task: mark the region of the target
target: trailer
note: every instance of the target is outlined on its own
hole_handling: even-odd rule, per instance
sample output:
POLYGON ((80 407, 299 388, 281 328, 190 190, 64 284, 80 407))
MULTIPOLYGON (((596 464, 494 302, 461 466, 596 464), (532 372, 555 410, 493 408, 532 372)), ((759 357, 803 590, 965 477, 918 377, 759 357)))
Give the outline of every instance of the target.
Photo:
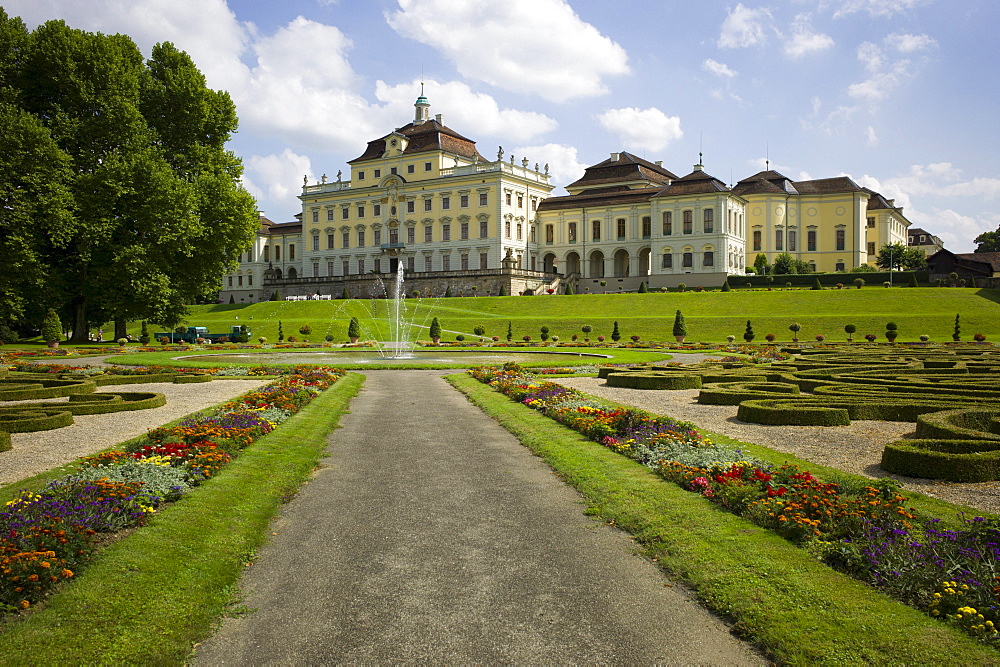
POLYGON ((167 338, 173 343, 183 342, 188 343, 194 343, 200 338, 206 341, 215 343, 224 338, 231 342, 237 342, 239 336, 244 334, 249 337, 251 334, 249 327, 235 325, 230 327, 229 333, 210 333, 207 328, 198 326, 190 327, 183 334, 175 332, 160 332, 155 334, 154 340, 159 341, 163 338, 167 338))

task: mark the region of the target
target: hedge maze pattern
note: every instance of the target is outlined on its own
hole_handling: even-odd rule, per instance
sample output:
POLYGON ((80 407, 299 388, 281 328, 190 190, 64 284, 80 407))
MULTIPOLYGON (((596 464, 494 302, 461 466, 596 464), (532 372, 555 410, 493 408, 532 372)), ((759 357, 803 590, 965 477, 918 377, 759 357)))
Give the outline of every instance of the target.
POLYGON ((610 386, 649 389, 699 388, 699 404, 739 405, 737 418, 746 422, 771 425, 849 425, 853 419, 916 422, 915 438, 886 444, 880 466, 887 471, 905 475, 968 482, 1000 479, 1000 353, 993 346, 957 345, 938 348, 846 346, 783 350, 794 355, 792 359, 765 365, 738 362, 706 363, 681 367, 601 368, 600 373, 610 386))
POLYGON ((185 383, 211 381, 211 376, 194 374, 172 373, 149 375, 109 375, 89 376, 69 374, 55 375, 42 373, 9 372, 0 368, 0 401, 17 403, 0 405, 0 452, 11 449, 11 433, 33 432, 64 427, 73 424, 73 416, 103 414, 121 411, 149 409, 166 405, 164 394, 151 392, 95 392, 98 386, 163 382, 185 383), (68 396, 68 402, 41 402, 42 400, 68 396))

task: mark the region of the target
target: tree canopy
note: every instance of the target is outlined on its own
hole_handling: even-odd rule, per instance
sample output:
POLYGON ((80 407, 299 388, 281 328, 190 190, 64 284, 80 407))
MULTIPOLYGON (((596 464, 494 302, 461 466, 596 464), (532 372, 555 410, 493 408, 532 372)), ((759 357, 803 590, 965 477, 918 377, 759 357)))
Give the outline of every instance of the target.
POLYGON ((879 268, 897 270, 919 270, 926 267, 926 256, 923 251, 917 248, 911 248, 901 243, 883 245, 879 251, 875 262, 879 268))
POLYGON ((40 322, 49 307, 55 308, 73 328, 73 341, 85 341, 91 323, 145 319, 170 325, 182 317, 186 304, 217 289, 222 277, 252 240, 259 220, 254 199, 241 187, 242 162, 224 146, 237 126, 235 106, 227 93, 208 89, 204 78, 189 56, 168 43, 156 45, 147 61, 128 36, 96 34, 70 28, 63 21, 49 21, 29 33, 22 22, 0 10, 0 123, 5 149, 0 157, 0 246, 10 260, 0 267, 0 321, 40 322))
POLYGON ((974 239, 977 244, 975 252, 1000 252, 1000 228, 996 231, 985 232, 974 239))

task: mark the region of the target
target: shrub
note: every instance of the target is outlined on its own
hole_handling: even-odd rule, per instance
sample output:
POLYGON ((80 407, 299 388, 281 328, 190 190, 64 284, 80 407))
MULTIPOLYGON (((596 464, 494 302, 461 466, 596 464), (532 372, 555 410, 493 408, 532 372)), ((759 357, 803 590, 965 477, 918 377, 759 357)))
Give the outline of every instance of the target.
POLYGON ((148 345, 151 339, 146 321, 142 321, 140 335, 139 340, 140 344, 144 345, 148 345))
POLYGON ((446 290, 444 296, 447 297, 452 297, 453 295, 452 289, 450 285, 446 288, 446 290))
POLYGON ((558 342, 559 340, 559 336, 555 335, 554 334, 551 338, 552 341, 554 342, 558 342))
POLYGON ((528 335, 526 335, 522 337, 522 340, 526 343, 531 341, 531 337, 528 335))
POLYGON ((842 289, 844 288, 844 284, 842 283, 837 283, 836 286, 837 289, 842 289))
POLYGON ((869 342, 873 342, 877 339, 877 335, 873 334, 867 334, 863 337, 869 342))
POLYGON ((960 337, 960 314, 956 314, 953 333, 952 337, 954 341, 958 342, 961 338, 960 337))
POLYGON ((986 336, 984 334, 980 333, 976 333, 973 337, 976 342, 982 342, 986 340, 986 336))
POLYGON ((47 343, 60 341, 62 337, 62 326, 58 315, 54 309, 50 308, 47 312, 41 328, 41 333, 43 340, 47 343))
POLYGON ((818 277, 817 277, 812 287, 810 288, 813 290, 822 290, 823 288, 818 277))
POLYGON ((859 289, 863 287, 865 283, 865 279, 858 277, 860 278, 856 278, 853 282, 855 286, 859 289))
POLYGON ((637 335, 633 335, 629 338, 631 339, 633 343, 637 342, 640 340, 640 336, 637 335))
POLYGON ((802 329, 801 324, 797 323, 793 323, 788 326, 789 330, 793 332, 793 337, 797 339, 798 332, 802 329))
POLYGON ((278 324, 278 339, 279 343, 284 341, 284 337, 282 325, 282 323, 279 319, 278 324))
POLYGON ((456 341, 461 342, 465 340, 465 336, 461 334, 457 334, 459 335, 456 335, 456 341))
POLYGON ((814 339, 819 342, 824 342, 826 338, 825 335, 821 334, 817 334, 814 339))
POLYGON ((350 339, 354 339, 359 338, 361 334, 360 329, 360 324, 357 317, 352 317, 349 323, 347 334, 350 339))
POLYGON ((549 338, 549 333, 550 329, 546 326, 542 326, 540 329, 540 337, 542 341, 547 341, 549 338))
POLYGON ((897 326, 894 322, 890 322, 886 324, 886 329, 885 335, 887 339, 891 342, 895 340, 898 335, 897 326))
POLYGON ((616 342, 621 339, 621 335, 619 329, 619 325, 618 321, 614 321, 613 330, 611 336, 612 340, 616 342))
POLYGON ((288 337, 288 342, 298 342, 298 338, 295 336, 293 335, 288 337))
POLYGON ((125 346, 128 342, 128 338, 123 337, 116 340, 117 344, 121 346, 125 346))
POLYGON ((506 340, 509 342, 512 341, 513 337, 512 328, 512 324, 509 320, 508 324, 506 336, 506 340))
POLYGON ((280 293, 280 291, 275 290, 272 294, 270 298, 271 301, 282 301, 280 293))
POLYGON ((307 336, 311 334, 312 330, 310 325, 307 324, 300 327, 299 331, 303 336, 307 336))
POLYGON ((590 325, 582 325, 581 330, 584 334, 588 334, 592 332, 594 328, 590 325))
POLYGON ((962 482, 982 482, 1000 479, 1000 442, 984 440, 924 440, 914 439, 891 442, 884 447, 880 466, 886 471, 910 476, 962 482))
POLYGON ((853 334, 857 331, 857 327, 853 324, 849 324, 844 327, 845 332, 848 334, 848 342, 852 342, 853 338, 853 334))
POLYGON ((728 343, 732 344, 735 340, 735 336, 733 335, 728 335, 726 338, 728 343))
POLYGON ((919 287, 919 284, 915 273, 911 273, 909 282, 908 286, 911 287, 919 287))
POLYGON ((786 282, 785 285, 786 288, 789 289, 792 287, 792 283, 790 282, 786 282))
POLYGON ((507 285, 501 285, 499 290, 498 292, 498 296, 508 296, 508 292, 506 286, 507 285))
POLYGON ((598 342, 603 342, 605 341, 605 337, 602 335, 598 335, 597 338, 598 342))
POLYGON ((258 338, 259 345, 260 344, 262 345, 266 344, 267 340, 267 338, 262 336, 258 338))
POLYGON ((683 293, 686 289, 686 287, 687 287, 685 283, 679 283, 678 286, 678 290, 683 293))
POLYGON ((331 334, 327 334, 324 338, 324 340, 328 342, 332 342, 334 340, 334 336, 331 334))
POLYGON ((728 282, 728 277, 724 282, 721 289, 722 292, 727 292, 732 291, 728 282))
POLYGON ((492 339, 493 342, 499 342, 500 339, 499 336, 493 336, 492 339))
POLYGON ((924 334, 919 336, 919 340, 924 343, 928 342, 930 339, 929 335, 924 334))
POLYGON ((576 291, 574 291, 571 283, 567 283, 566 288, 564 294, 567 295, 574 295, 576 291))
POLYGON ((889 281, 885 281, 882 285, 886 288, 890 288, 891 287, 891 283, 889 281))
POLYGON ((687 335, 688 333, 685 320, 681 310, 676 310, 673 328, 673 335, 682 337, 687 335))
POLYGON ((485 336, 486 330, 482 324, 475 326, 473 331, 475 335, 481 337, 485 336))
POLYGON ((429 330, 429 334, 432 339, 439 338, 441 337, 442 330, 438 320, 435 316, 432 320, 429 330))
POLYGON ((648 291, 645 281, 644 281, 642 282, 641 282, 637 291, 637 293, 647 293, 648 291))
POLYGON ((345 286, 342 292, 341 299, 350 299, 351 297, 349 292, 346 286, 345 286))
POLYGON ((743 335, 744 339, 747 343, 751 342, 755 338, 750 319, 747 322, 745 331, 743 335))
POLYGON ((166 345, 170 343, 170 339, 168 337, 164 336, 159 339, 159 341, 162 345, 166 345))
POLYGON ((777 336, 773 333, 769 333, 765 335, 765 339, 770 343, 775 341, 776 337, 777 336))

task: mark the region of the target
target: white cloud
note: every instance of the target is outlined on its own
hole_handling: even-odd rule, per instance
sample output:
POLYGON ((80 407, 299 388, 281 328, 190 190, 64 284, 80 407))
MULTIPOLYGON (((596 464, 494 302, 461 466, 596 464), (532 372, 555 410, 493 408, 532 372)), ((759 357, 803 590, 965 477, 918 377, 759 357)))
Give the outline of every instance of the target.
POLYGON ((462 75, 514 92, 535 94, 557 102, 607 93, 603 78, 629 73, 626 51, 592 25, 581 20, 565 0, 513 0, 469 2, 465 0, 398 0, 399 10, 385 15, 389 25, 399 34, 435 48, 452 61, 462 75))
POLYGON ((271 208, 264 214, 276 222, 282 222, 290 219, 296 213, 301 212, 301 204, 297 198, 304 175, 312 182, 317 180, 312 171, 311 162, 308 156, 298 154, 287 148, 279 154, 262 156, 254 155, 244 160, 245 170, 243 181, 247 190, 257 198, 259 203, 271 208))
POLYGON ((549 166, 549 172, 552 176, 550 183, 562 185, 570 183, 580 178, 588 165, 581 163, 578 158, 578 153, 575 147, 551 143, 542 145, 515 147, 511 154, 527 156, 531 162, 549 166))
POLYGON ((912 165, 906 175, 893 178, 887 181, 913 195, 931 195, 945 197, 981 197, 987 200, 992 200, 1000 196, 1000 179, 985 177, 964 178, 961 170, 948 161, 926 165, 912 165))
POLYGON ((995 231, 1000 227, 1000 216, 991 212, 985 212, 975 216, 964 215, 952 209, 942 209, 934 208, 929 212, 914 212, 909 218, 914 225, 922 228, 941 238, 946 248, 954 252, 975 252, 975 245, 974 239, 984 232, 995 231))
POLYGON ((702 69, 720 77, 729 78, 735 77, 738 73, 725 64, 711 59, 706 59, 702 65, 702 69))
POLYGON ((792 58, 799 58, 809 54, 825 50, 834 46, 834 41, 830 36, 812 31, 809 14, 799 14, 793 22, 791 39, 783 46, 784 54, 792 58))
POLYGON ((646 149, 654 151, 664 150, 672 141, 682 138, 683 134, 680 125, 680 118, 676 116, 668 116, 655 107, 641 109, 626 107, 627 108, 611 109, 598 116, 597 120, 604 129, 617 136, 627 149, 636 150, 646 149))
POLYGON ((876 104, 884 99, 915 74, 915 68, 913 62, 907 58, 891 62, 887 57, 883 48, 870 42, 865 42, 858 47, 857 57, 869 75, 866 80, 849 85, 847 92, 849 96, 866 101, 870 104, 876 104))
POLYGON ((750 9, 738 3, 735 8, 728 14, 721 27, 720 36, 717 43, 720 48, 744 48, 765 43, 768 36, 768 32, 773 30, 773 18, 770 11, 766 8, 750 9))
POLYGON ((822 3, 826 5, 831 4, 837 7, 833 18, 838 18, 859 12, 866 12, 873 17, 891 17, 899 13, 904 13, 920 5, 930 2, 930 0, 835 0, 830 3, 822 3))
POLYGON ((868 147, 873 147, 879 145, 879 140, 875 128, 872 126, 868 126, 866 131, 867 143, 868 147))
MULTIPOLYGON (((439 82, 428 80, 425 87, 426 96, 431 103, 431 115, 441 111, 444 117, 443 122, 450 127, 461 128, 462 133, 491 135, 514 141, 526 141, 557 128, 559 123, 544 114, 501 107, 492 96, 472 91, 464 82, 439 82)), ((392 86, 379 80, 376 84, 375 97, 384 103, 389 116, 403 120, 413 113, 414 92, 419 88, 417 81, 392 86)), ((488 151, 480 150, 485 156, 488 151)))
POLYGON ((923 50, 937 46, 937 41, 925 34, 918 35, 894 33, 884 37, 884 43, 888 46, 902 53, 911 53, 917 51, 923 50))

